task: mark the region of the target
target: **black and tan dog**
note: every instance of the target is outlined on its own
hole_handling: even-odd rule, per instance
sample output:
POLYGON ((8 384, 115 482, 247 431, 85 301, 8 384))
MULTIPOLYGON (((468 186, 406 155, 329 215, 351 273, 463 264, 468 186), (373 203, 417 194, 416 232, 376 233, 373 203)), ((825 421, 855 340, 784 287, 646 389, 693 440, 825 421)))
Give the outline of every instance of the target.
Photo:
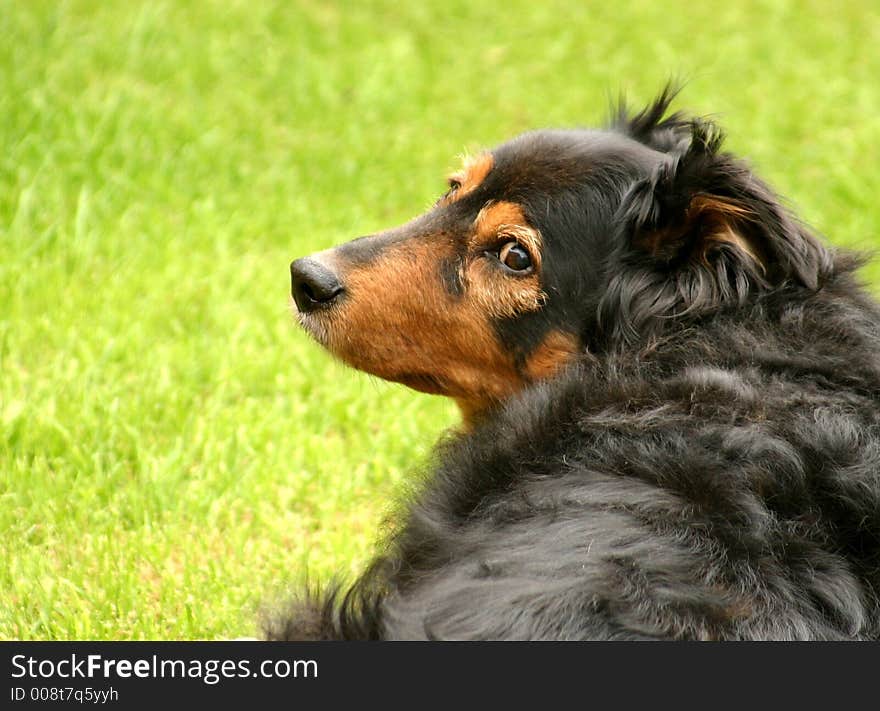
POLYGON ((621 111, 608 129, 539 131, 521 136, 466 163, 432 210, 402 227, 293 262, 293 295, 303 327, 332 353, 358 369, 458 401, 467 426, 437 448, 435 474, 413 501, 386 548, 354 585, 305 594, 266 634, 273 639, 866 639, 880 636, 880 310, 854 280, 855 258, 832 253, 788 212, 742 161, 720 151, 721 133, 708 121, 667 114, 669 90, 635 117, 621 111))

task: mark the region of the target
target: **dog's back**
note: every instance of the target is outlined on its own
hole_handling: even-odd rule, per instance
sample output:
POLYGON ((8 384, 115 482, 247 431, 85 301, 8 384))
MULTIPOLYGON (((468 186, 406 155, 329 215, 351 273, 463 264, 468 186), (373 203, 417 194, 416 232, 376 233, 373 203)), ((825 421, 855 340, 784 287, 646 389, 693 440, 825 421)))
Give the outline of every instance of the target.
POLYGON ((876 638, 878 631, 877 591, 880 587, 880 358, 880 322, 875 309, 845 302, 831 285, 813 304, 765 303, 747 329, 737 317, 666 342, 646 357, 574 368, 564 376, 524 394, 480 430, 447 446, 436 478, 420 498, 396 543, 389 570, 392 593, 381 604, 385 635, 404 638, 611 639, 653 637, 712 639, 809 639, 876 638))

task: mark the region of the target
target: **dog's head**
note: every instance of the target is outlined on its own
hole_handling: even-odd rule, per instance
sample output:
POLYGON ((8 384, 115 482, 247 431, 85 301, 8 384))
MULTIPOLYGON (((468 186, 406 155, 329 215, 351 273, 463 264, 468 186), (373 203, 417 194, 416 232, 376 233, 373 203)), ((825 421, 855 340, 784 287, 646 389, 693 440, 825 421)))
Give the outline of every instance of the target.
POLYGON ((675 114, 665 118, 672 92, 665 90, 651 106, 634 116, 620 110, 610 127, 600 130, 547 130, 528 133, 467 161, 449 180, 447 191, 427 213, 402 226, 292 262, 292 292, 302 326, 335 355, 356 368, 424 391, 454 397, 468 416, 484 411, 533 381, 550 376, 569 361, 609 349, 633 347, 682 320, 741 305, 760 292, 789 285, 815 290, 831 268, 831 255, 782 208, 773 193, 739 160, 720 152, 721 135, 711 123, 675 114))

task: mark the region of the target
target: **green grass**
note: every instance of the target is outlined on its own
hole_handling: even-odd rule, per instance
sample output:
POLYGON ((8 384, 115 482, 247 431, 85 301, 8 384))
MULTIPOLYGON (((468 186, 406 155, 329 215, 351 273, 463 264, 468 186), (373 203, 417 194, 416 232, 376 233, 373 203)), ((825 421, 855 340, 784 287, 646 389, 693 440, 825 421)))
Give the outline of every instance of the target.
POLYGON ((358 569, 369 554, 384 513, 425 461, 433 440, 456 420, 450 404, 351 372, 334 363, 293 326, 287 302, 290 259, 418 214, 438 193, 457 155, 537 126, 595 124, 620 88, 644 102, 674 73, 690 79, 679 104, 718 116, 730 134, 730 147, 748 156, 806 218, 838 245, 878 246, 880 175, 880 21, 874 2, 603 3, 467 2, 162 2, 0 2, 0 624, 0 638, 220 638, 253 633, 258 606, 276 599, 308 569, 312 578, 358 569))

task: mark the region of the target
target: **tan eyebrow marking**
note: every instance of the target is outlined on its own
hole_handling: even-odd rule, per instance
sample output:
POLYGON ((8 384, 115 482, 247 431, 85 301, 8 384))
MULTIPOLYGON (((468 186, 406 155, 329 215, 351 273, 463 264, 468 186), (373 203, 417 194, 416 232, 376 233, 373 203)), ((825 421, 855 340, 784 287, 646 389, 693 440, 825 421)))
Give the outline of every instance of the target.
POLYGON ((519 242, 529 251, 536 271, 540 270, 543 245, 540 233, 529 225, 521 206, 513 202, 502 201, 491 202, 484 206, 477 215, 474 222, 475 232, 471 240, 471 247, 478 247, 481 243, 485 243, 500 235, 507 235, 519 242))
POLYGON ((465 158, 462 169, 449 176, 449 181, 458 183, 459 187, 445 198, 444 202, 450 203, 460 199, 475 190, 485 179, 494 166, 494 160, 491 153, 482 153, 476 156, 465 158))

